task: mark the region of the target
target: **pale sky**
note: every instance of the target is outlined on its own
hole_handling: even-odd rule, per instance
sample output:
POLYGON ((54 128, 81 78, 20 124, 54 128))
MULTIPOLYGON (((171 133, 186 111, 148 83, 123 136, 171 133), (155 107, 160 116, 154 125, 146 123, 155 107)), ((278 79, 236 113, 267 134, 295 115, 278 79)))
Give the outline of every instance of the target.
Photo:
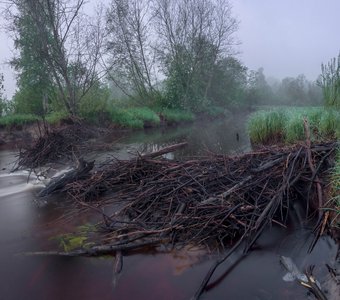
POLYGON ((340 10, 340 0, 232 0, 234 8, 234 14, 240 21, 238 36, 241 42, 239 59, 250 69, 257 69, 263 66, 266 76, 272 76, 281 79, 288 76, 296 76, 303 73, 311 80, 315 80, 321 72, 321 62, 327 62, 332 58, 337 56, 340 50, 340 20, 339 16, 340 10))
MULTIPOLYGON (((240 27, 237 36, 241 43, 238 47, 240 60, 250 69, 255 70, 263 66, 266 77, 275 77, 281 79, 288 76, 296 76, 302 73, 306 75, 308 79, 315 80, 320 73, 321 62, 327 62, 338 54, 340 50, 340 36, 339 32, 340 24, 339 14, 340 10, 340 0, 230 0, 233 4, 234 15, 240 22, 240 27)), ((15 84, 14 75, 10 68, 3 63, 12 56, 11 52, 12 44, 8 39, 5 33, 1 32, 0 37, 1 44, 0 53, 0 72, 4 73, 6 93, 9 98, 15 92, 15 84)), ((1 15, 0 24, 6 22, 1 15)))

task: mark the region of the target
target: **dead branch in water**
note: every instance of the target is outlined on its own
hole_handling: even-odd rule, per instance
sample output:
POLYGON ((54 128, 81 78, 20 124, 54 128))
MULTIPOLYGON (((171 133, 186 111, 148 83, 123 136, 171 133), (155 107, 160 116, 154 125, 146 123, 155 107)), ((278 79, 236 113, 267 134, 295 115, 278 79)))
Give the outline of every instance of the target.
MULTIPOLYGON (((82 249, 71 252, 49 252, 45 255, 64 255, 69 256, 114 253, 118 251, 128 252, 141 243, 178 248, 189 244, 193 245, 204 246, 210 249, 221 250, 232 247, 230 251, 215 262, 195 295, 196 299, 201 295, 215 270, 244 241, 244 253, 249 252, 267 225, 273 223, 285 226, 289 215, 289 209, 297 202, 318 211, 320 203, 319 192, 309 188, 316 178, 326 178, 333 163, 333 153, 338 143, 331 142, 320 145, 298 145, 281 149, 273 147, 234 157, 219 155, 185 161, 155 160, 146 155, 130 160, 122 160, 110 161, 90 173, 89 177, 70 182, 62 189, 78 208, 104 211, 106 209, 112 212, 105 215, 96 239, 98 244, 89 249, 82 249), (310 160, 316 165, 314 169, 310 167, 310 160)), ((318 181, 322 194, 327 181, 318 181)))
MULTIPOLYGON (((115 212, 105 216, 100 230, 105 233, 104 244, 143 236, 148 238, 167 237, 171 239, 171 244, 178 246, 190 243, 217 249, 227 247, 239 239, 247 231, 249 249, 266 225, 273 222, 284 225, 287 219, 289 207, 297 200, 307 207, 311 201, 313 209, 318 209, 317 195, 312 194, 307 198, 309 184, 314 175, 308 164, 309 150, 302 145, 283 149, 270 148, 236 157, 228 157, 220 155, 186 161, 154 160, 146 156, 130 160, 112 161, 93 171, 87 178, 76 180, 64 186, 63 190, 74 202, 76 206, 88 209, 94 207, 101 212, 105 208, 115 212)), ((332 163, 332 157, 328 154, 335 148, 335 143, 310 146, 313 161, 321 164, 316 171, 322 177, 332 163)))

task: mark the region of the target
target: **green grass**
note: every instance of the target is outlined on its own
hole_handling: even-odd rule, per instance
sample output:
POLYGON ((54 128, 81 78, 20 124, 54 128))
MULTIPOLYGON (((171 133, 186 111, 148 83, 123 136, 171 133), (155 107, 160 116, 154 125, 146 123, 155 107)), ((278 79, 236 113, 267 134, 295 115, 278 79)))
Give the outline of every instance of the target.
POLYGON ((122 127, 128 128, 132 128, 136 129, 138 128, 142 128, 148 124, 153 126, 159 124, 160 122, 159 116, 155 112, 150 109, 145 107, 141 108, 113 108, 110 113, 112 122, 122 127))
POLYGON ((209 106, 205 111, 206 114, 208 114, 208 116, 213 117, 228 116, 228 112, 229 114, 231 113, 224 108, 217 106, 209 106))
POLYGON ((273 110, 271 111, 259 111, 253 114, 250 119, 248 123, 248 131, 252 142, 257 144, 264 143, 279 141, 283 135, 284 122, 286 118, 286 113, 281 110, 273 110))
POLYGON ((158 125, 160 123, 160 119, 157 113, 146 107, 138 107, 134 108, 131 108, 128 110, 131 115, 135 118, 141 120, 145 123, 147 122, 154 125, 158 125))
POLYGON ((53 125, 58 123, 59 121, 68 117, 70 115, 66 112, 61 111, 59 112, 54 112, 46 116, 46 120, 48 123, 53 125))
POLYGON ((312 133, 311 140, 316 140, 333 139, 340 136, 340 112, 332 109, 329 109, 313 107, 305 108, 300 107, 298 108, 283 108, 266 111, 260 111, 253 114, 248 123, 248 131, 252 142, 256 144, 265 144, 273 142, 277 142, 294 143, 305 139, 303 119, 307 118, 312 133))
POLYGON ((191 122, 195 120, 195 117, 193 113, 187 111, 172 109, 165 109, 161 111, 162 116, 163 115, 167 122, 172 123, 187 122, 191 122))
POLYGON ((5 127, 15 126, 19 126, 32 123, 40 119, 39 117, 31 114, 14 114, 12 115, 8 115, 0 117, 0 126, 5 127))

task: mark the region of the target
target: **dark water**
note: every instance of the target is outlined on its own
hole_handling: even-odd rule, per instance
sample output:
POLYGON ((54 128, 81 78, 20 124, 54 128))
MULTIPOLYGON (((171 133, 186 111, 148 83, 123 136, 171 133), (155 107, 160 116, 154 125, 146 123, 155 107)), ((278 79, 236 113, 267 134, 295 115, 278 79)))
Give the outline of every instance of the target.
MULTIPOLYGON (((36 194, 42 186, 33 175, 27 183, 27 173, 8 174, 14 159, 14 151, 0 151, 0 209, 0 299, 163 299, 189 299, 195 292, 214 260, 213 256, 192 249, 169 253, 153 252, 135 254, 124 258, 123 271, 119 278, 113 278, 113 258, 68 258, 46 257, 27 257, 16 254, 28 251, 50 250, 56 247, 57 242, 51 238, 61 233, 70 232, 80 220, 66 224, 56 223, 56 219, 67 210, 59 205, 37 205, 36 194)), ((312 238, 309 230, 292 228, 285 231, 275 227, 268 229, 258 242, 258 249, 236 264, 240 254, 235 253, 228 262, 218 269, 202 299, 306 299, 306 289, 293 282, 285 282, 282 278, 286 272, 278 260, 280 255, 293 257, 295 262, 302 270, 311 264, 315 265, 315 273, 320 281, 325 280, 327 275, 325 263, 330 262, 336 253, 336 247, 331 239, 325 237, 320 240, 311 254, 307 255, 307 250, 312 238)), ((188 148, 169 158, 178 158, 189 155, 203 155, 210 151, 222 153, 237 153, 251 149, 245 130, 245 116, 238 116, 229 120, 189 125, 185 127, 126 134, 112 145, 112 149, 94 156, 103 158, 110 153, 125 159, 129 157, 131 152, 156 150, 165 145, 185 140, 189 142, 188 148)))

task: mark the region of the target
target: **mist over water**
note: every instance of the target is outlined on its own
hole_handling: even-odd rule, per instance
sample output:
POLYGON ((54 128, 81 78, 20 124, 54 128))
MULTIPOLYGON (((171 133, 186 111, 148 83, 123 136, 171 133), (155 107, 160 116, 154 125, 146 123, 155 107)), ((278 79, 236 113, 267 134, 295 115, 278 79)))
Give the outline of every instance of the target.
MULTIPOLYGON (((35 185, 36 179, 33 175, 27 184, 27 172, 8 173, 12 165, 9 163, 16 153, 11 151, 0 151, 0 167, 6 166, 6 170, 0 172, 0 268, 0 298, 9 299, 98 299, 158 299, 189 299, 194 293, 216 258, 214 254, 208 254, 197 249, 188 249, 166 252, 153 250, 124 257, 123 270, 119 277, 114 277, 113 273, 114 257, 99 258, 27 257, 15 255, 27 251, 42 251, 55 250, 59 245, 56 235, 74 231, 75 227, 87 221, 83 219, 68 223, 55 222, 63 213, 67 212, 67 206, 60 205, 64 202, 63 196, 58 196, 50 203, 44 206, 36 205, 37 194, 42 187, 35 185)), ((308 228, 301 228, 293 222, 287 230, 274 226, 268 229, 258 241, 257 246, 245 259, 238 261, 243 253, 237 252, 217 270, 204 295, 204 299, 306 299, 306 289, 294 282, 286 283, 283 278, 287 272, 279 262, 279 255, 294 257, 294 261, 302 270, 311 264, 315 265, 315 274, 323 283, 327 273, 324 264, 332 260, 337 249, 333 241, 326 237, 320 239, 311 255, 306 255, 306 251, 313 237, 308 228)), ((163 146, 185 139, 190 143, 187 149, 175 154, 171 159, 179 159, 192 155, 205 155, 213 151, 220 153, 237 154, 250 149, 249 139, 245 131, 246 116, 236 116, 228 120, 189 125, 185 128, 173 128, 169 130, 155 130, 131 133, 114 146, 111 152, 93 153, 92 157, 116 156, 125 159, 132 156, 127 151, 157 150, 163 146), (239 135, 238 141, 235 134, 239 135)))

